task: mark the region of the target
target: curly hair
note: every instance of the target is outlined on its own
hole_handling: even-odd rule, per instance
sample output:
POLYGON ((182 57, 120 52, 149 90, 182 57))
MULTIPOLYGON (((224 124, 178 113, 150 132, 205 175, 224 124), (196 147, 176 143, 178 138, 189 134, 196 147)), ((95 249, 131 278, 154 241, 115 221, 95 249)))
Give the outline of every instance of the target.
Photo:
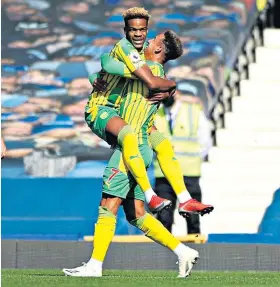
POLYGON ((147 22, 148 22, 150 18, 150 14, 149 16, 148 11, 141 7, 132 7, 134 8, 130 8, 124 11, 122 15, 124 19, 125 24, 127 27, 128 21, 129 20, 138 18, 142 18, 147 20, 147 22))
POLYGON ((164 45, 165 53, 165 62, 167 62, 169 60, 173 60, 179 58, 183 53, 183 49, 181 41, 177 34, 174 31, 170 30, 169 30, 164 33, 164 37, 165 37, 163 41, 164 45))

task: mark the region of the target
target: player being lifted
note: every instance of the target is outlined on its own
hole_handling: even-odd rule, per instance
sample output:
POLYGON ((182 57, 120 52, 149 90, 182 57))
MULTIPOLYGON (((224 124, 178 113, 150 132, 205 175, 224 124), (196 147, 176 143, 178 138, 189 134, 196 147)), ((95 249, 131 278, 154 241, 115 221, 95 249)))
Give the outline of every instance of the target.
MULTIPOLYGON (((139 153, 137 136, 133 130, 118 114, 118 110, 121 98, 121 94, 130 80, 119 76, 106 73, 102 73, 101 77, 108 85, 106 90, 100 91, 94 90, 90 97, 85 114, 86 120, 89 126, 95 134, 106 141, 110 144, 117 142, 122 148, 122 154, 126 165, 143 191, 147 202, 151 211, 156 212, 161 210, 172 203, 169 200, 158 197, 153 190, 149 181, 143 160, 139 153)), ((144 60, 143 46, 145 42, 148 27, 147 27, 149 16, 146 10, 139 8, 134 8, 126 13, 124 17, 126 25, 125 28, 126 38, 122 38, 111 51, 110 55, 117 60, 125 63, 130 73, 133 73, 142 80, 151 91, 164 92, 173 91, 176 87, 176 82, 154 76, 144 60)))
MULTIPOLYGON (((102 265, 108 249, 114 235, 116 224, 116 216, 119 207, 122 203, 128 221, 133 225, 145 233, 148 237, 173 251, 178 256, 179 268, 179 277, 185 277, 189 275, 199 255, 197 251, 186 246, 173 236, 156 218, 145 212, 144 203, 144 195, 139 186, 129 172, 124 163, 121 151, 121 147, 117 147, 106 168, 103 179, 102 198, 98 220, 95 226, 94 241, 94 247, 91 259, 85 264, 79 267, 72 269, 62 269, 66 275, 78 277, 102 277, 102 265)), ((139 149, 144 160, 147 169, 152 161, 153 154, 148 142, 148 131, 153 121, 154 116, 157 111, 157 105, 152 105, 142 96, 148 94, 149 90, 138 78, 128 83, 120 103, 120 114, 134 129, 139 141, 139 149)), ((169 60, 179 57, 182 53, 182 48, 181 43, 177 35, 172 30, 161 34, 151 41, 145 52, 146 59, 154 75, 164 78, 163 64, 169 60)), ((125 67, 123 63, 112 60, 109 65, 115 70, 115 73, 122 73, 125 67)), ((132 76, 128 71, 127 76, 132 76)))
MULTIPOLYGON (((149 96, 143 90, 148 88, 153 91, 160 91, 160 82, 163 78, 156 76, 163 76, 163 70, 161 74, 153 74, 145 62, 144 50, 148 43, 145 43, 148 27, 149 14, 146 10, 142 8, 135 7, 127 10, 123 13, 125 24, 124 30, 126 34, 126 38, 121 39, 112 50, 109 57, 104 55, 102 63, 104 69, 107 73, 102 76, 102 80, 97 81, 97 89, 104 89, 103 83, 108 82, 108 87, 105 92, 94 92, 86 109, 86 119, 93 132, 110 143, 110 135, 117 137, 118 144, 122 146, 122 150, 125 163, 141 188, 144 192, 146 200, 152 212, 156 212, 170 204, 170 201, 157 197, 152 189, 148 179, 143 160, 139 154, 137 137, 137 133, 141 132, 140 128, 149 114, 157 109, 157 105, 153 105, 143 97, 140 106, 134 105, 133 100, 128 101, 119 108, 121 98, 120 94, 125 98, 128 93, 138 96, 149 96), (133 82, 128 78, 133 77, 142 80, 133 82), (116 80, 117 86, 112 85, 116 80), (119 64, 123 66, 116 66, 119 64)), ((213 207, 209 205, 205 205, 191 198, 191 197, 185 186, 181 169, 179 164, 176 158, 170 141, 154 128, 153 126, 149 140, 157 156, 161 169, 173 188, 179 200, 179 213, 183 215, 193 212, 204 214, 212 211, 213 207)), ((145 54, 153 53, 153 57, 160 58, 161 55, 158 47, 155 51, 148 49, 145 54)), ((160 93, 149 100, 163 99, 171 95, 168 93, 160 93)), ((166 40, 166 48, 168 53, 172 53, 166 40)), ((154 42, 162 41, 158 36, 154 42)), ((154 66, 161 65, 157 62, 154 66)), ((163 88, 161 91, 167 90, 167 88, 163 88)))

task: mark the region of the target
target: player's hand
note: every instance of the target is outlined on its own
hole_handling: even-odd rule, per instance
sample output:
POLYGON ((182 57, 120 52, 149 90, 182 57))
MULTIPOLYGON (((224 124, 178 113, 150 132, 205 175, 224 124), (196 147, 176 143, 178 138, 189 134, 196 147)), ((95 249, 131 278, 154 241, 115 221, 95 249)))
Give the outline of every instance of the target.
POLYGON ((171 92, 170 90, 169 97, 175 96, 174 95, 176 91, 176 89, 173 89, 171 92))
POLYGON ((94 89, 98 92, 105 92, 108 86, 108 83, 105 81, 99 78, 96 78, 92 86, 93 86, 94 89))
POLYGON ((149 101, 150 102, 154 104, 161 102, 166 99, 174 95, 175 91, 175 89, 174 89, 170 92, 155 93, 151 95, 150 96, 148 99, 149 101))
POLYGON ((164 99, 169 97, 169 92, 165 92, 163 93, 156 93, 152 95, 152 96, 148 98, 148 101, 153 104, 159 103, 160 102, 164 100, 164 99))

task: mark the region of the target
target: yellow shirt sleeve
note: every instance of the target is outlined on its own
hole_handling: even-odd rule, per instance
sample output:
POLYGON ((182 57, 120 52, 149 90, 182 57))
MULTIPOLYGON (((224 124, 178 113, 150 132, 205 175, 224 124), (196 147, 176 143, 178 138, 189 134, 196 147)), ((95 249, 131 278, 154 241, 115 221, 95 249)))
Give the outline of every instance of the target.
POLYGON ((140 55, 136 49, 128 42, 120 41, 117 45, 116 49, 115 50, 115 56, 118 60, 123 62, 127 67, 130 72, 132 73, 136 70, 141 67, 146 63, 142 60, 140 55))

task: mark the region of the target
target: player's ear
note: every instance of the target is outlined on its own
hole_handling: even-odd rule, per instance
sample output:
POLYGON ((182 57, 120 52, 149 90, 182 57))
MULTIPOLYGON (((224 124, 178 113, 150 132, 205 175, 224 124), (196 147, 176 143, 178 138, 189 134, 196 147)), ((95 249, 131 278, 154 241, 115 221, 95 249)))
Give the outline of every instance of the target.
POLYGON ((162 51, 162 47, 161 46, 157 46, 157 48, 155 50, 155 54, 160 54, 162 51))

